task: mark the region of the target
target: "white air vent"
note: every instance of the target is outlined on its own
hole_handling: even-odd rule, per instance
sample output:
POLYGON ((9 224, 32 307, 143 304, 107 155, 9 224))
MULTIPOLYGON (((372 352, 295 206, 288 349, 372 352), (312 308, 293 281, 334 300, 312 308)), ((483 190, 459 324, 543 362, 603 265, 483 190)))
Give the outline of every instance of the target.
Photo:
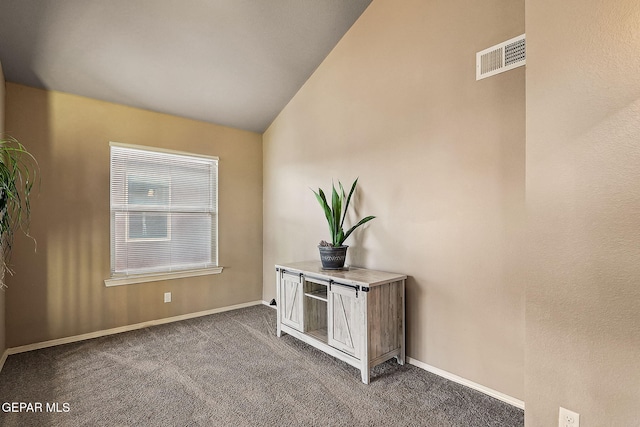
POLYGON ((476 80, 478 80, 519 67, 525 65, 526 61, 525 54, 526 53, 525 34, 516 37, 494 46, 479 52, 476 55, 476 80))

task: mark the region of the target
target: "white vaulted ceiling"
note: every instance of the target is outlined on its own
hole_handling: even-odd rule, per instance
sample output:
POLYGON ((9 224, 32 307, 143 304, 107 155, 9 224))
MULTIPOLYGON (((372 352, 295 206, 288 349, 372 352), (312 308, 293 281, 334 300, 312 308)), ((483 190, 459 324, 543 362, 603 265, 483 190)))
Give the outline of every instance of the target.
POLYGON ((0 58, 7 81, 99 99, 258 132, 263 132, 369 4, 369 0, 0 0, 0 58))

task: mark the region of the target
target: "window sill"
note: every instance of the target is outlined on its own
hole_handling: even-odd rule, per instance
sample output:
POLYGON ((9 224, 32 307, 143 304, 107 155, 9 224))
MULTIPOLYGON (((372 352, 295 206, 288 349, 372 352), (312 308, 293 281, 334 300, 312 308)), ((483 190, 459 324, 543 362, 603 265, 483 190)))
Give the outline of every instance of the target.
POLYGON ((180 271, 176 272, 163 273, 145 274, 115 278, 105 279, 104 282, 106 287, 125 285, 140 283, 159 281, 207 275, 218 274, 222 272, 223 267, 214 267, 212 268, 180 271))

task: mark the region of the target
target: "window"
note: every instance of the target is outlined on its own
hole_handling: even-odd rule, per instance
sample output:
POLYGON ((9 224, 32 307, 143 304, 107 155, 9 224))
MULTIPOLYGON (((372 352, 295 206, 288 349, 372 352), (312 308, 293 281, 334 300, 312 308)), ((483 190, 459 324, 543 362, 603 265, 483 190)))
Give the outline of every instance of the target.
POLYGON ((111 143, 110 209, 111 213, 111 278, 104 282, 109 286, 169 278, 218 273, 222 270, 217 265, 217 176, 218 158, 114 143, 111 143))
MULTIPOLYGON (((170 180, 166 179, 155 179, 142 176, 138 174, 131 174, 126 177, 127 185, 127 204, 130 206, 161 206, 168 210, 170 206, 170 180)), ((151 240, 170 240, 170 213, 147 212, 148 211, 131 211, 127 216, 128 222, 126 228, 128 242, 134 241, 151 240)))

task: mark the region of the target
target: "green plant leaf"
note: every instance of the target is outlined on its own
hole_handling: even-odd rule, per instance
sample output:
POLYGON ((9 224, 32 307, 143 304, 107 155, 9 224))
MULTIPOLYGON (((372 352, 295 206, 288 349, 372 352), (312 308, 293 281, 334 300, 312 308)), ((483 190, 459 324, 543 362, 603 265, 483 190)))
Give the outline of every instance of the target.
POLYGON ((338 180, 338 186, 339 192, 336 187, 332 182, 331 206, 328 205, 327 199, 321 188, 317 192, 312 190, 323 210, 329 226, 332 246, 341 246, 355 229, 376 217, 369 216, 360 220, 356 225, 352 227, 345 233, 343 227, 346 218, 346 214, 352 197, 357 186, 358 178, 356 178, 351 187, 348 197, 345 197, 345 192, 342 183, 338 180))
POLYGON ((340 222, 340 218, 342 210, 342 201, 334 185, 332 183, 332 210, 333 215, 332 238, 332 242, 333 246, 338 246, 339 232, 342 229, 339 226, 340 222))
MULTIPOLYGON (((356 178, 353 183, 345 204, 344 211, 340 225, 341 229, 343 226, 351 199, 357 185, 357 182, 359 178, 356 178)), ((344 195, 344 191, 343 189, 343 193, 344 195)))
POLYGON ((330 230, 331 236, 333 236, 333 216, 328 204, 324 193, 322 189, 317 192, 312 190, 314 193, 325 214, 330 230))
MULTIPOLYGON (((2 264, 10 271, 7 264, 9 259, 13 243, 13 237, 16 230, 20 230, 35 241, 29 234, 29 223, 31 210, 30 197, 33 188, 34 182, 38 182, 38 164, 33 155, 31 155, 21 143, 11 136, 0 139, 0 234, 2 242, 2 264)), ((0 288, 4 284, 0 278, 0 288)))
POLYGON ((348 230, 344 236, 344 237, 343 241, 347 239, 351 234, 354 231, 359 227, 375 218, 375 216, 367 216, 359 221, 359 222, 348 230))

